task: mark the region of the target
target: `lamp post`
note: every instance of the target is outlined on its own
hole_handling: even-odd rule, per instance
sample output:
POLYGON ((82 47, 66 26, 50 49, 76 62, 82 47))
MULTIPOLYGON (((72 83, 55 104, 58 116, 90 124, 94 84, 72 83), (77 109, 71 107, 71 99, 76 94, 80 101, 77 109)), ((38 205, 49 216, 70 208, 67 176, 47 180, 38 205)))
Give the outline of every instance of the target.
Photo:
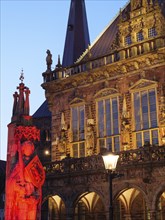
POLYGON ((120 155, 116 155, 112 153, 110 153, 106 155, 102 155, 103 160, 104 162, 105 168, 107 171, 109 178, 109 190, 110 196, 109 213, 109 220, 113 220, 113 198, 112 181, 114 177, 115 179, 116 173, 115 175, 114 171, 116 168, 117 163, 119 156, 120 155))

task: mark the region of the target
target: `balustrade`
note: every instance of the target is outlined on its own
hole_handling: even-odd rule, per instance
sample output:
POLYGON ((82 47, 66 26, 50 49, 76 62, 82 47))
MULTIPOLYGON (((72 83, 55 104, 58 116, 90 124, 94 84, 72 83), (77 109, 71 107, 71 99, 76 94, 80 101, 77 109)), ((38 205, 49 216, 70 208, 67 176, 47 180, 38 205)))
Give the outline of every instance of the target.
MULTIPOLYGON (((90 173, 88 174, 99 172, 104 173, 105 171, 103 160, 101 155, 93 155, 95 156, 90 156, 82 158, 73 158, 67 157, 61 161, 57 161, 45 164, 44 166, 47 176, 52 175, 79 174, 80 175, 86 173, 90 173)), ((154 147, 150 146, 146 146, 138 149, 126 151, 123 151, 119 153, 119 158, 117 167, 123 166, 132 165, 136 164, 136 166, 143 164, 158 163, 164 163, 165 165, 165 146, 158 147, 158 146, 154 147)))

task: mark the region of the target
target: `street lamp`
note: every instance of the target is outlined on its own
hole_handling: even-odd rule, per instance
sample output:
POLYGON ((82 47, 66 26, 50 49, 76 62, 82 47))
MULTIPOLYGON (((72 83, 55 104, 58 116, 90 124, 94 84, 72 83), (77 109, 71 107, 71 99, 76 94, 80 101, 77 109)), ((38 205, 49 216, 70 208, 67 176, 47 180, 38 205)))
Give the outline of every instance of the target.
POLYGON ((105 168, 107 171, 109 178, 109 190, 110 196, 109 213, 109 220, 113 220, 113 202, 112 198, 113 198, 112 186, 112 182, 113 178, 114 178, 118 175, 113 171, 115 171, 118 159, 119 159, 119 155, 116 155, 112 153, 110 153, 106 155, 102 155, 103 160, 104 162, 105 168))

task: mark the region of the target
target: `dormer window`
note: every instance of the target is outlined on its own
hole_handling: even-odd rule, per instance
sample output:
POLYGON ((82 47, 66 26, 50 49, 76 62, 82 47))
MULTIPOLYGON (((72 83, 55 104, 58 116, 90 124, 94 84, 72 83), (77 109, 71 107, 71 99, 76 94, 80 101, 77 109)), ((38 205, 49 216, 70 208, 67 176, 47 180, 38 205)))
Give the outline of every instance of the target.
POLYGON ((125 45, 127 46, 132 44, 132 42, 131 35, 129 35, 125 37, 125 45))
POLYGON ((149 38, 154 37, 158 34, 157 33, 155 27, 151 27, 153 28, 148 29, 148 36, 149 38))
POLYGON ((145 39, 144 38, 142 31, 141 31, 139 32, 138 32, 136 36, 137 40, 137 42, 139 42, 145 39))

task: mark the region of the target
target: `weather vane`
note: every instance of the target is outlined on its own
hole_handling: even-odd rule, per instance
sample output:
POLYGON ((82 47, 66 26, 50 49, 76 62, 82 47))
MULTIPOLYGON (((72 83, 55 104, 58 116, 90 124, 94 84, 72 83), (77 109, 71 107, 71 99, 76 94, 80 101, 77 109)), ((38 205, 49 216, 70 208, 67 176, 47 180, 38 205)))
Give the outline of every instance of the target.
POLYGON ((23 70, 22 68, 21 74, 19 80, 21 80, 21 83, 23 83, 24 78, 23 74, 24 76, 23 70))

